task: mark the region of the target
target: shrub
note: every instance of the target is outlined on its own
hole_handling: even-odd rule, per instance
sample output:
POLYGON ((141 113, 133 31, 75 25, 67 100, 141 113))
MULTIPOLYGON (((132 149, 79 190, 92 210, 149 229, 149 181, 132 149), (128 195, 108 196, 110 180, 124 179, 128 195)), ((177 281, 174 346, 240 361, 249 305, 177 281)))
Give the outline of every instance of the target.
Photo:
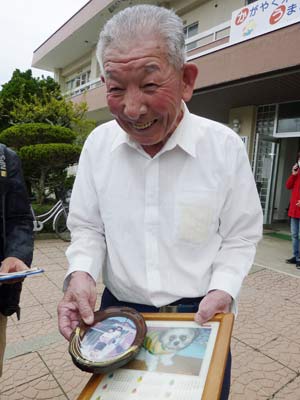
MULTIPOLYGON (((51 181, 53 176, 59 177, 59 175, 64 182, 65 176, 60 172, 69 166, 77 162, 79 158, 81 150, 81 146, 72 144, 58 143, 50 143, 46 144, 39 144, 22 147, 18 152, 19 155, 22 161, 24 174, 29 177, 37 197, 37 201, 39 204, 43 204, 45 197, 45 192, 51 181)), ((57 181, 57 187, 62 186, 63 182, 57 181)))
POLYGON ((20 149, 21 147, 26 146, 38 144, 53 143, 66 143, 70 144, 75 140, 76 134, 69 128, 64 127, 56 125, 52 125, 43 123, 30 123, 24 124, 15 125, 4 130, 0 134, 0 142, 5 144, 16 149, 20 149))

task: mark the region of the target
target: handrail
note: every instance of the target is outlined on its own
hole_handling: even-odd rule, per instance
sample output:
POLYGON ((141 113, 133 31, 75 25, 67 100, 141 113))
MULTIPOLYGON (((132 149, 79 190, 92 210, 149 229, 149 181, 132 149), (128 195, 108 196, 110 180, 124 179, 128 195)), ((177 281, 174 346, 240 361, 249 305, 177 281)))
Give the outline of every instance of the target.
POLYGON ((67 91, 63 93, 63 95, 70 98, 71 97, 79 95, 86 91, 86 90, 90 90, 97 87, 102 86, 103 84, 102 80, 99 78, 98 78, 89 81, 77 87, 67 91))

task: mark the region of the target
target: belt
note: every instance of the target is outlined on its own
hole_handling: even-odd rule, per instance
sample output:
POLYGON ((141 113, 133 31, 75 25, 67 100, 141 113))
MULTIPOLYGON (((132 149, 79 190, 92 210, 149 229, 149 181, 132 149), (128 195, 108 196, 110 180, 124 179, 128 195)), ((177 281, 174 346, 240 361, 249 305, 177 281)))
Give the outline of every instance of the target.
POLYGON ((133 308, 140 312, 155 313, 153 312, 176 313, 185 313, 194 313, 198 311, 198 307, 203 297, 191 298, 182 298, 170 304, 158 308, 154 306, 147 305, 128 302, 120 301, 111 293, 107 287, 106 287, 103 292, 101 301, 101 305, 100 309, 102 310, 108 307, 112 306, 121 307, 121 306, 133 308))
POLYGON ((178 300, 168 305, 163 306, 159 308, 159 312, 168 313, 196 313, 198 310, 199 304, 203 298, 204 297, 200 297, 198 298, 187 298, 178 300))

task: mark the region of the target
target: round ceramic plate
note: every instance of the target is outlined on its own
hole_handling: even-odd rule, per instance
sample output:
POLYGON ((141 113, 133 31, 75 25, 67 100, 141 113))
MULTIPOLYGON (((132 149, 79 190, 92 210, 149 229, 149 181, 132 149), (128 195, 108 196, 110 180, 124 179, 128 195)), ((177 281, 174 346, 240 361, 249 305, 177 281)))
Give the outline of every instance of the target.
POLYGON ((97 373, 107 373, 128 363, 139 351, 143 343, 147 329, 143 316, 134 309, 126 307, 110 307, 103 311, 95 312, 94 325, 88 326, 82 322, 73 332, 69 344, 69 352, 75 365, 86 372, 97 373))

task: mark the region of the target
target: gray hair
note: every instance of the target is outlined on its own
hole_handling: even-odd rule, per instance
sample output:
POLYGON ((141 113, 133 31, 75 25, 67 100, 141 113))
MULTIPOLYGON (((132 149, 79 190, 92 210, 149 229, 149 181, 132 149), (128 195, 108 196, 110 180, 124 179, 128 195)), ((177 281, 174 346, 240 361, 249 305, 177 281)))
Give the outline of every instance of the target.
POLYGON ((100 34, 96 52, 102 75, 104 71, 103 63, 106 49, 111 46, 120 47, 124 43, 140 38, 142 44, 143 35, 155 35, 161 38, 165 42, 166 53, 169 63, 178 69, 182 67, 186 59, 185 50, 185 43, 183 29, 183 21, 177 16, 173 10, 169 10, 165 8, 152 5, 136 5, 138 6, 128 7, 116 14, 109 20, 105 24, 100 34))

